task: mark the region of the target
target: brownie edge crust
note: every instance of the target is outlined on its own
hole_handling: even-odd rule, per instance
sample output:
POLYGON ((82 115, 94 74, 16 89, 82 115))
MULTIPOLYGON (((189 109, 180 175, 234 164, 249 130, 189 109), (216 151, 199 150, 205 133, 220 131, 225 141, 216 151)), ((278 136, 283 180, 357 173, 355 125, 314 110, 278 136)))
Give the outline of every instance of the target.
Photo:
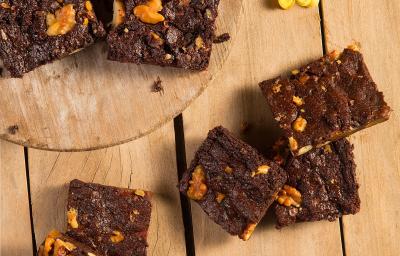
POLYGON ((215 128, 209 132, 207 137, 196 153, 194 158, 188 170, 184 173, 180 183, 180 191, 189 198, 197 202, 209 217, 232 235, 237 235, 244 240, 248 240, 257 225, 273 202, 276 194, 286 181, 286 174, 283 169, 273 162, 266 159, 253 148, 242 141, 232 136, 228 130, 220 126, 215 128))

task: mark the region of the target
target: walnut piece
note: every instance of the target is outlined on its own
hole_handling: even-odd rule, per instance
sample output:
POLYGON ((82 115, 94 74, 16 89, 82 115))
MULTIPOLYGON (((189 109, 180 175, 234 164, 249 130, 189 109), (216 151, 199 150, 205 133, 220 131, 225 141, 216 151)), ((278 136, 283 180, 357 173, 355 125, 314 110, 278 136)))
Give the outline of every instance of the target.
POLYGON ((360 49, 361 47, 359 42, 354 42, 354 43, 348 46, 347 48, 352 50, 355 51, 360 51, 360 49))
POLYGON ((225 173, 230 174, 234 171, 233 170, 231 167, 227 166, 224 170, 225 173))
POLYGON ((73 7, 73 4, 67 4, 61 8, 57 10, 56 10, 55 14, 49 13, 46 15, 47 31, 47 35, 52 36, 64 35, 65 34, 72 30, 73 27, 75 26, 76 22, 75 18, 76 12, 73 7))
POLYGON ((218 192, 217 191, 216 200, 218 203, 221 203, 225 197, 225 194, 218 192))
POLYGON ((125 8, 124 3, 120 0, 114 0, 113 5, 113 14, 112 27, 114 28, 123 23, 124 22, 125 14, 125 8))
POLYGON ((256 226, 258 225, 254 223, 249 223, 246 227, 242 234, 239 236, 242 240, 247 241, 250 237, 254 231, 256 226))
POLYGON ((139 215, 139 211, 135 209, 130 213, 130 221, 133 222, 136 220, 136 216, 139 215))
POLYGON ((251 173, 251 177, 253 177, 257 175, 266 174, 267 174, 270 168, 268 165, 262 165, 258 167, 256 171, 254 171, 251 173))
POLYGON ((74 229, 78 228, 79 225, 77 220, 78 212, 75 208, 70 208, 67 213, 67 220, 69 225, 74 229))
POLYGON ((195 43, 196 50, 198 50, 202 48, 204 48, 204 42, 201 36, 198 36, 197 38, 196 36, 195 43))
POLYGON ((10 5, 8 3, 4 2, 3 1, 0 5, 1 7, 5 9, 9 9, 10 7, 10 5))
POLYGON ((110 240, 114 243, 118 243, 124 240, 124 236, 123 236, 122 232, 114 230, 112 233, 111 237, 110 235, 110 240))
POLYGON ((140 5, 136 6, 133 10, 134 15, 141 21, 145 23, 154 24, 156 24, 165 20, 164 16, 158 13, 163 9, 161 0, 149 0, 148 2, 142 5, 140 5))
POLYGON ((303 132, 305 130, 307 123, 306 119, 302 118, 304 117, 299 116, 293 123, 293 129, 298 132, 303 132))
POLYGON ((330 145, 328 144, 326 145, 325 145, 323 149, 324 151, 324 153, 332 153, 332 149, 330 145))
POLYGON ((144 191, 140 189, 136 189, 134 193, 136 193, 134 194, 142 197, 146 196, 145 195, 145 192, 144 191))
POLYGON ((310 77, 308 75, 304 75, 299 78, 299 82, 302 84, 304 84, 308 81, 310 77))
POLYGON ((54 230, 52 230, 47 236, 44 243, 44 246, 39 249, 39 255, 41 255, 41 251, 43 248, 43 255, 49 255, 49 253, 53 247, 54 244, 57 237, 61 235, 58 231, 54 230))
POLYGON ((187 191, 187 196, 191 199, 196 200, 200 200, 203 198, 207 191, 207 187, 205 183, 205 175, 203 167, 201 165, 197 165, 195 169, 192 174, 192 178, 189 182, 190 185, 188 190, 187 191))
POLYGON ((276 201, 280 204, 288 207, 291 206, 300 207, 301 201, 301 195, 299 191, 293 187, 292 187, 288 185, 284 185, 283 188, 278 193, 276 197, 276 201))
POLYGON ((272 89, 273 93, 279 93, 281 90, 281 86, 283 85, 279 84, 276 84, 272 86, 272 89))
POLYGON ((151 31, 150 34, 151 40, 150 45, 154 47, 159 47, 163 45, 164 44, 164 40, 156 33, 151 31))
POLYGON ((290 72, 294 75, 300 74, 299 73, 301 72, 297 69, 295 69, 290 72))
POLYGON ((76 247, 75 245, 69 242, 63 241, 60 239, 56 239, 56 240, 54 243, 53 256, 66 255, 68 255, 68 252, 70 252, 77 248, 76 247))
POLYGON ((340 52, 336 50, 333 51, 328 54, 329 59, 332 61, 337 60, 340 56, 340 52))
POLYGON ((95 14, 94 13, 93 6, 90 0, 86 0, 85 3, 85 7, 87 11, 90 18, 94 18, 95 14))
POLYGON ((292 99, 294 103, 298 106, 300 106, 304 104, 304 102, 302 98, 297 96, 293 96, 292 99))
POLYGON ((303 147, 298 150, 298 154, 296 155, 301 155, 311 150, 313 147, 312 145, 308 145, 303 147))
POLYGON ((290 150, 294 151, 298 149, 298 144, 297 140, 293 137, 290 137, 288 138, 290 150))

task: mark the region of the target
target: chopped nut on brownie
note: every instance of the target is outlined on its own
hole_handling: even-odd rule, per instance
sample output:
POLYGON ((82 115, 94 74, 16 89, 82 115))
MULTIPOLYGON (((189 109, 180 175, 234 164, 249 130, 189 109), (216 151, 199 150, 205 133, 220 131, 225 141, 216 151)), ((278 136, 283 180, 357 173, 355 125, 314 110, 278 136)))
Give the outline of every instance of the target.
POLYGON ((288 177, 287 183, 276 197, 275 213, 277 217, 277 229, 297 222, 327 220, 332 221, 345 214, 354 214, 358 212, 360 207, 360 201, 358 193, 358 187, 355 170, 356 166, 353 159, 352 146, 345 138, 319 148, 313 149, 302 155, 297 157, 290 156, 285 167, 288 177))
POLYGON ((184 174, 180 182, 180 191, 184 194, 198 203, 209 217, 232 235, 237 235, 244 240, 248 240, 257 225, 275 199, 276 195, 284 184, 286 180, 286 173, 275 163, 266 159, 253 148, 242 141, 234 137, 229 131, 222 127, 217 127, 209 132, 208 136, 198 150, 189 168, 184 174))
POLYGON ((99 253, 95 250, 84 244, 77 241, 70 237, 55 230, 51 230, 46 237, 44 241, 39 247, 37 256, 101 256, 104 254, 99 253))

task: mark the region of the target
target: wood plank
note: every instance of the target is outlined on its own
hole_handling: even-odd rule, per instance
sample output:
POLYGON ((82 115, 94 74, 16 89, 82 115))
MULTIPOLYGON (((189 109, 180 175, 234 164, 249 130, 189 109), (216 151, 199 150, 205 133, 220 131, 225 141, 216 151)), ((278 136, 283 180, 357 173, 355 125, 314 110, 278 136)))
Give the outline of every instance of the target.
MULTIPOLYGON (((203 72, 192 72, 180 69, 122 63, 107 60, 107 46, 103 43, 99 43, 74 55, 41 67, 25 75, 23 79, 0 79, 1 94, 0 99, 0 138, 30 147, 49 150, 66 151, 89 150, 107 147, 127 142, 147 134, 171 120, 190 104, 219 72, 230 52, 231 42, 214 45, 209 68, 203 72), (156 93, 152 91, 152 87, 158 76, 163 82, 164 92, 156 93), (8 133, 8 127, 18 125, 18 133, 8 133)), ((220 3, 220 14, 216 21, 218 34, 226 31, 235 36, 240 18, 242 0, 228 1, 220 3)))
MULTIPOLYGON (((191 160, 195 151, 210 129, 217 125, 221 124, 262 150, 270 142, 277 137, 277 126, 272 118, 265 101, 258 87, 258 83, 265 79, 272 78, 322 55, 322 49, 318 8, 306 9, 295 7, 289 11, 282 11, 266 4, 265 0, 259 1, 245 1, 244 6, 244 16, 237 38, 233 38, 234 42, 231 55, 222 71, 224 75, 211 84, 207 89, 183 114, 188 163, 191 160), (241 126, 249 126, 243 134, 241 126)), ((249 241, 243 242, 236 237, 232 237, 211 221, 197 205, 193 203, 193 220, 196 251, 197 255, 292 255, 294 251, 298 255, 326 255, 342 255, 339 222, 322 222, 298 224, 278 231, 274 229, 274 219, 268 215, 259 225, 249 241)))
POLYGON ((14 256, 23 255, 32 255, 33 251, 32 246, 32 240, 29 204, 24 156, 24 148, 7 142, 0 141, 0 189, 1 193, 0 198, 0 255, 14 256))
POLYGON ((358 167, 358 176, 360 185, 361 209, 360 213, 355 216, 347 216, 343 218, 345 244, 347 255, 397 255, 400 250, 400 227, 397 222, 400 210, 400 202, 392 198, 399 198, 400 176, 400 119, 399 115, 400 109, 400 90, 399 86, 400 78, 399 68, 400 64, 400 15, 400 2, 387 0, 380 1, 366 0, 341 0, 331 1, 323 1, 324 16, 326 31, 326 42, 329 50, 340 49, 354 41, 359 42, 368 67, 380 90, 384 92, 386 100, 393 110, 391 118, 388 122, 361 132, 350 138, 355 145, 355 154, 358 167))
POLYGON ((171 122, 150 135, 127 144, 106 149, 88 152, 68 153, 47 152, 36 150, 29 150, 29 156, 34 224, 37 243, 41 243, 48 231, 53 228, 64 230, 66 226, 65 213, 68 185, 69 181, 76 178, 86 181, 122 187, 141 188, 154 192, 152 214, 148 240, 149 244, 148 255, 185 255, 185 247, 184 230, 182 222, 179 194, 176 188, 177 180, 177 170, 175 160, 175 148, 173 124, 171 122))

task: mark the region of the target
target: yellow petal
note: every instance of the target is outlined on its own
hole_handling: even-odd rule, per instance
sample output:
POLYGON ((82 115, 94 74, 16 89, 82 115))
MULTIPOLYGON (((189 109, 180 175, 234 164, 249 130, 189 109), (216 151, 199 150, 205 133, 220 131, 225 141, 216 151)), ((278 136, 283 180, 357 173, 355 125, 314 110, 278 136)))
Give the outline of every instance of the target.
POLYGON ((296 0, 296 3, 301 6, 304 7, 309 7, 311 3, 311 0, 296 0))
POLYGON ((290 8, 294 5, 295 1, 296 0, 278 0, 278 2, 281 8, 285 10, 289 9, 290 8))

